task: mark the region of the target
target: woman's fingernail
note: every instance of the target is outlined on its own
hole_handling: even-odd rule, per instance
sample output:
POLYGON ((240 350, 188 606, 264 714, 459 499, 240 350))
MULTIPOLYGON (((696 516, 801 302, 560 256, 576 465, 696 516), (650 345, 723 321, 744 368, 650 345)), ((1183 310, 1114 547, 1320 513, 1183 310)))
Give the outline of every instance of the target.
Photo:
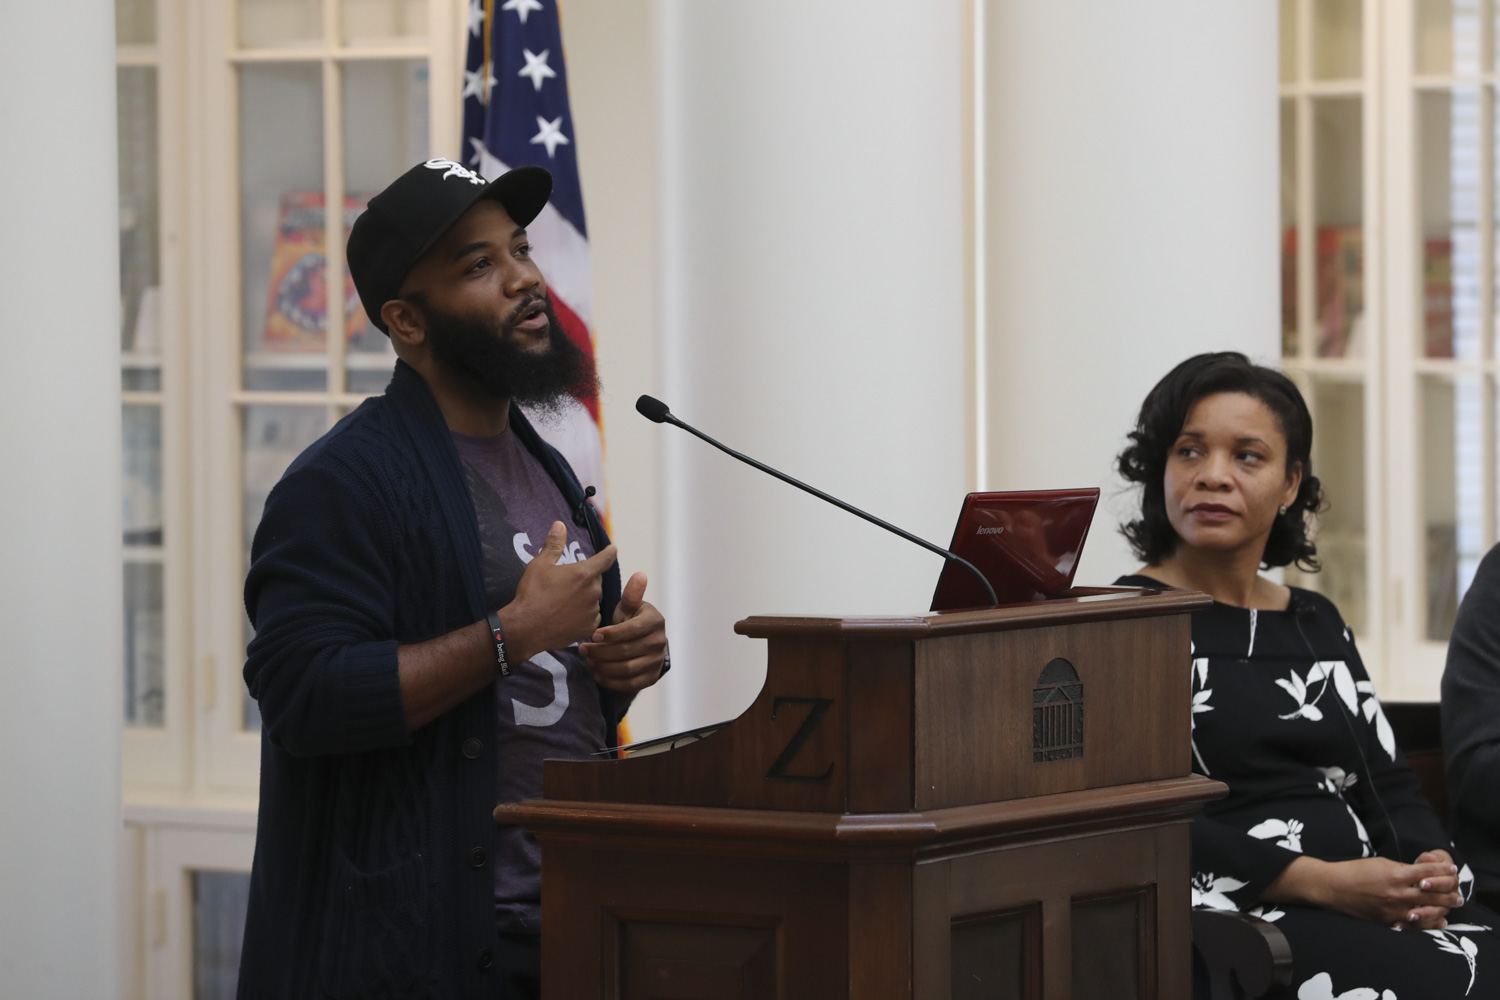
POLYGON ((1427 891, 1430 887, 1429 880, 1424 879, 1420 883, 1420 888, 1427 891))
POLYGON ((1457 874, 1459 870, 1456 865, 1450 865, 1450 874, 1457 874))
POLYGON ((1414 911, 1408 915, 1408 921, 1413 924, 1417 923, 1419 919, 1419 915, 1414 911))

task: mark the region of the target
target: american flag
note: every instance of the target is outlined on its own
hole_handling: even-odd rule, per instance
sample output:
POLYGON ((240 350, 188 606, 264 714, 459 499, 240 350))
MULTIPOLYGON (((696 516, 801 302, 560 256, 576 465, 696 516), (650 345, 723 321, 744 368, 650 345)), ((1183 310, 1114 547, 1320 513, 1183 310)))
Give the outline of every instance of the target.
MULTIPOLYGON (((529 238, 564 331, 583 351, 591 368, 594 364, 589 249, 568 91, 557 0, 469 0, 467 57, 462 95, 464 151, 468 163, 490 180, 518 165, 541 165, 553 173, 554 185, 550 202, 528 229, 529 238)), ((537 430, 567 458, 582 483, 596 487, 600 509, 605 509, 601 426, 597 398, 576 399, 561 419, 537 421, 537 430)))

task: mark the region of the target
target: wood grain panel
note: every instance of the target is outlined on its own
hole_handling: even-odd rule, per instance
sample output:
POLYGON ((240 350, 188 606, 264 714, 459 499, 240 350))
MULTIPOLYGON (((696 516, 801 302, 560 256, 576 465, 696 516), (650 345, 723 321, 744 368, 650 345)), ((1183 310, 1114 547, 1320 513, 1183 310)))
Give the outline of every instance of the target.
POLYGON ((989 914, 976 915, 953 920, 951 926, 951 1000, 1042 1000, 1042 909, 1038 904, 989 914))
POLYGON ((765 957, 756 943, 768 929, 775 939, 774 991, 754 995, 799 1000, 848 997, 848 873, 841 865, 571 847, 543 840, 543 921, 547 943, 542 954, 546 995, 554 1000, 638 1000, 643 994, 629 992, 635 984, 671 981, 678 992, 649 993, 645 996, 677 997, 688 983, 697 983, 711 997, 724 988, 726 969, 738 957, 757 976, 765 957), (712 941, 712 961, 693 968, 705 941, 712 941), (551 941, 565 941, 566 947, 552 948, 551 941))
POLYGON ((718 925, 623 918, 616 920, 621 1000, 774 1000, 785 994, 778 980, 779 955, 777 926, 718 925))
POLYGON ((854 863, 848 867, 849 901, 849 994, 852 998, 911 997, 913 930, 913 873, 909 863, 854 863))
POLYGON ((911 642, 881 642, 859 641, 846 644, 849 785, 847 811, 855 813, 897 812, 914 809, 914 651, 911 642))
POLYGON ((951 862, 943 860, 916 864, 913 873, 913 1000, 951 1000, 951 923, 950 884, 951 862))
POLYGON ((954 859, 950 884, 950 908, 955 916, 987 912, 1057 897, 1085 897, 1157 883, 1159 876, 1157 831, 1150 827, 1029 845, 1023 849, 995 851, 954 859))
POLYGON ((1072 1000, 1071 906, 1068 896, 1055 896, 1041 901, 1043 933, 1042 946, 1043 987, 1042 994, 1045 1000, 1072 1000))
POLYGON ((836 641, 796 641, 780 639, 768 642, 769 669, 766 684, 749 709, 737 719, 702 740, 668 752, 624 760, 576 761, 548 760, 543 765, 544 795, 551 800, 587 800, 842 813, 846 807, 848 782, 844 644, 836 641), (767 775, 808 718, 809 706, 802 702, 776 704, 779 698, 826 700, 830 705, 788 766, 790 776, 821 774, 831 766, 827 782, 767 779, 767 775))
POLYGON ((1189 996, 1191 992, 1191 914, 1189 908, 1178 903, 1191 898, 1190 826, 1187 822, 1163 825, 1155 830, 1157 866, 1157 913, 1158 931, 1156 942, 1158 983, 1162 996, 1189 996))
POLYGON ((494 812, 498 823, 522 826, 553 843, 599 841, 624 849, 628 846, 667 852, 683 849, 766 858, 873 860, 902 858, 928 860, 947 853, 965 857, 982 850, 1068 837, 1083 838, 1100 832, 1186 822, 1205 802, 1227 793, 1225 785, 1193 774, 1185 778, 918 813, 852 814, 742 810, 626 803, 584 803, 531 800, 498 806, 494 812))
POLYGON ((1057 626, 1130 618, 1146 618, 1163 615, 1188 614, 1212 606, 1212 599, 1192 591, 1167 591, 1132 588, 1075 588, 1070 596, 1052 600, 1000 606, 996 608, 902 616, 851 616, 839 618, 800 616, 754 616, 737 622, 735 632, 755 638, 784 638, 895 641, 1035 627, 1042 625, 1057 626))
POLYGON ((1114 621, 935 639, 916 645, 916 807, 931 809, 1169 778, 1189 774, 1190 665, 1188 617, 1114 621), (1043 667, 1057 656, 1071 662, 1083 685, 1084 756, 1072 760, 1034 762, 1032 750, 1032 694, 1043 667))
POLYGON ((1157 920, 1155 912, 1156 886, 1147 885, 1072 901, 1071 923, 1072 978, 1074 992, 1082 996, 1109 996, 1122 1000, 1151 1000, 1157 996, 1156 967, 1157 920))

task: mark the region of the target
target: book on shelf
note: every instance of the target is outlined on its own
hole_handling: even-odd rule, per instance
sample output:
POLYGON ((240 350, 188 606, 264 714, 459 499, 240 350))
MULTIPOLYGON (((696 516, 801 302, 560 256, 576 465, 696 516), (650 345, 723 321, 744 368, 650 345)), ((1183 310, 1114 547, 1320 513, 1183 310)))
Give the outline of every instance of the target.
MULTIPOLYGON (((322 191, 288 191, 280 197, 278 223, 273 247, 262 346, 267 351, 313 351, 325 348, 328 297, 326 283, 325 234, 325 197, 322 191)), ((347 339, 355 339, 370 325, 346 268, 343 293, 344 332, 347 339)), ((344 232, 346 239, 354 219, 364 210, 369 196, 349 193, 344 200, 344 232)))
MULTIPOLYGON (((1360 226, 1323 226, 1316 231, 1315 254, 1316 291, 1312 353, 1319 358, 1360 357, 1363 352, 1363 234, 1360 226)), ((1422 266, 1424 331, 1423 354, 1427 357, 1454 357, 1454 293, 1452 263, 1453 240, 1447 234, 1424 238, 1422 266)), ((1282 302, 1282 347, 1284 357, 1298 355, 1298 297, 1297 230, 1290 226, 1283 232, 1281 270, 1282 302)))

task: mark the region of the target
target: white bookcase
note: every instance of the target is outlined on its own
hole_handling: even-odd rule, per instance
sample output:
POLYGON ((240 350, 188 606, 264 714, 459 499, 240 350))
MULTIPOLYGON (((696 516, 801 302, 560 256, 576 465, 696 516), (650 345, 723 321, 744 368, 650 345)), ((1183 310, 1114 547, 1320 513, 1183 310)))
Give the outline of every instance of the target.
POLYGON ((366 397, 383 390, 395 359, 384 336, 363 323, 343 270, 345 227, 366 198, 407 166, 431 155, 457 156, 466 3, 455 0, 117 0, 124 447, 126 649, 121 652, 125 703, 124 995, 155 998, 233 996, 231 965, 239 954, 234 910, 240 909, 253 846, 259 759, 259 722, 240 675, 248 627, 240 598, 249 544, 265 495, 295 454, 366 397), (346 289, 330 311, 325 289, 346 289), (323 205, 345 205, 331 219, 323 205))
POLYGON ((1495 20, 1494 0, 1280 0, 1284 365, 1307 393, 1316 421, 1314 465, 1330 497, 1318 542, 1325 566, 1321 574, 1288 573, 1290 580, 1329 593, 1346 615, 1386 699, 1435 699, 1454 614, 1481 555, 1496 541, 1495 367, 1495 20))

